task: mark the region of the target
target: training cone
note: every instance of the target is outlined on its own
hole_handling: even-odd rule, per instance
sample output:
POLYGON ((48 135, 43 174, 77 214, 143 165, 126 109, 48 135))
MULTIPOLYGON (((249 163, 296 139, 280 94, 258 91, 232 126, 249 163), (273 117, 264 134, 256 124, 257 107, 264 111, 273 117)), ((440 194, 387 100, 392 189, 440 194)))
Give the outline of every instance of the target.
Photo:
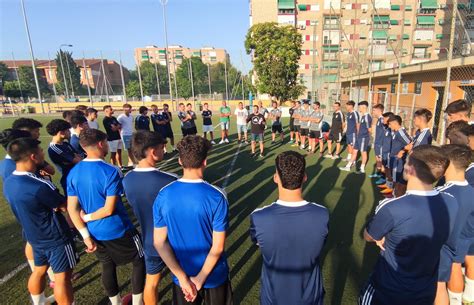
POLYGON ((381 178, 374 183, 377 185, 382 185, 386 183, 386 180, 382 178, 381 178))
POLYGON ((381 189, 385 189, 388 188, 387 184, 380 184, 382 185, 377 185, 377 187, 381 189))
POLYGON ((389 188, 385 188, 387 189, 381 191, 381 193, 385 195, 386 194, 392 194, 393 190, 394 189, 389 188))
POLYGON ((132 294, 130 293, 126 295, 122 298, 122 305, 131 305, 132 303, 132 294))

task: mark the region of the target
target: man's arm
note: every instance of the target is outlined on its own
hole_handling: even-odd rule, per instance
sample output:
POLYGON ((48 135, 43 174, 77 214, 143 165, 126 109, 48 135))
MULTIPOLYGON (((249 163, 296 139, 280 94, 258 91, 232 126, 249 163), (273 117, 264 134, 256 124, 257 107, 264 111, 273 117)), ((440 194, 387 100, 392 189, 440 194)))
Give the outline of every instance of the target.
POLYGON ((67 210, 70 217, 74 225, 79 232, 83 238, 86 246, 87 247, 86 252, 90 253, 95 251, 96 247, 95 243, 91 237, 88 230, 86 225, 83 221, 80 215, 81 209, 77 196, 68 196, 67 203, 67 210))
POLYGON ((219 232, 213 231, 212 246, 207 256, 203 266, 200 271, 195 277, 191 277, 191 281, 195 284, 198 291, 202 288, 207 278, 212 271, 219 260, 221 256, 224 251, 225 245, 226 232, 219 232))
POLYGON ((170 270, 177 278, 179 282, 180 286, 184 293, 188 301, 192 301, 196 298, 197 292, 196 287, 182 268, 176 258, 173 250, 168 242, 167 227, 163 227, 157 228, 155 226, 154 233, 154 245, 160 256, 170 270))
POLYGON ((385 251, 384 245, 385 241, 385 237, 384 237, 380 240, 376 240, 368 233, 366 229, 364 231, 364 239, 368 242, 372 242, 376 243, 376 244, 381 250, 385 251))
POLYGON ((83 212, 81 212, 81 216, 85 222, 94 221, 92 220, 97 220, 111 216, 114 213, 116 205, 118 198, 117 196, 108 196, 107 195, 106 200, 104 207, 100 208, 94 212, 87 214, 83 212))

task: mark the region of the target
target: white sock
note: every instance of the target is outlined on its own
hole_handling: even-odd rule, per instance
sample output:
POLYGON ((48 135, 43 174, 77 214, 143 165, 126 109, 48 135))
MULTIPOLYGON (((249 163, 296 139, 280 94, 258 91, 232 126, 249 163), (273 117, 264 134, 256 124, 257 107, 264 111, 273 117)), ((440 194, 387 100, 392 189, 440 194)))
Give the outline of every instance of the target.
POLYGON ((464 301, 469 302, 474 302, 474 280, 469 278, 466 275, 465 280, 465 287, 463 297, 464 301))
POLYGON ((347 160, 351 160, 352 158, 352 154, 348 154, 347 159, 347 160))
POLYGON ((360 168, 361 171, 364 171, 365 169, 365 165, 361 165, 360 168))
POLYGON ((143 293, 139 293, 141 294, 133 294, 132 297, 132 304, 135 305, 143 305, 143 293))
POLYGON ((353 162, 351 161, 349 161, 346 166, 348 168, 350 168, 353 164, 353 162))
POLYGON ((45 298, 44 293, 39 294, 41 295, 31 295, 32 301, 33 301, 33 305, 44 305, 45 303, 45 298))
POLYGON ((463 293, 457 293, 453 292, 448 289, 449 301, 451 302, 448 304, 453 305, 462 305, 462 301, 463 293))
POLYGON ((45 304, 51 304, 55 303, 55 299, 54 294, 50 296, 45 298, 45 304))
POLYGON ((111 305, 121 305, 121 299, 119 294, 115 295, 117 296, 109 297, 109 299, 111 303, 111 305))
POLYGON ((47 271, 47 274, 50 281, 53 282, 55 281, 54 273, 51 267, 49 267, 47 271))
POLYGON ((32 272, 33 271, 34 271, 35 266, 34 261, 35 260, 29 260, 27 261, 29 266, 32 272))

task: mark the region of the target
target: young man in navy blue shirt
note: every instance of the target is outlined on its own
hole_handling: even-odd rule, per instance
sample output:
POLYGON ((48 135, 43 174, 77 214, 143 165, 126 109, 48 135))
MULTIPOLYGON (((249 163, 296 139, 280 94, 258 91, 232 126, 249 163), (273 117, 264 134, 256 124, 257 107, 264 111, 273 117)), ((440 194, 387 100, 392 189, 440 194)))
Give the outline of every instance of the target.
POLYGON ((133 300, 133 305, 141 304, 145 277, 145 267, 143 257, 143 249, 141 245, 141 238, 129 218, 121 199, 123 191, 122 184, 122 174, 119 168, 105 162, 104 159, 108 153, 107 135, 100 130, 89 129, 83 131, 80 136, 80 143, 87 154, 87 158, 80 162, 72 169, 67 178, 68 192, 68 212, 75 226, 84 237, 83 230, 93 239, 87 240, 86 244, 90 250, 97 248, 96 255, 102 266, 102 283, 112 305, 120 304, 119 288, 116 275, 116 266, 131 263, 133 264, 131 279, 133 300))
POLYGON ((445 172, 450 162, 439 147, 424 145, 414 149, 408 158, 405 166, 404 175, 407 182, 407 191, 404 196, 392 199, 385 199, 379 203, 372 218, 365 229, 364 236, 367 241, 375 243, 382 249, 374 270, 360 296, 359 303, 365 305, 377 304, 392 305, 407 304, 432 305, 436 294, 440 253, 441 248, 447 241, 453 229, 458 208, 456 199, 450 195, 433 189, 433 185, 445 172))
POLYGON ((390 168, 392 171, 392 178, 394 182, 394 190, 393 195, 397 197, 401 196, 405 193, 406 189, 406 182, 403 176, 404 165, 406 160, 407 154, 409 150, 409 145, 412 141, 412 140, 405 128, 402 125, 402 121, 401 117, 397 115, 392 115, 388 120, 389 126, 392 131, 392 142, 390 156, 390 168))
POLYGON ((203 180, 204 172, 207 165, 207 155, 211 145, 209 141, 199 136, 187 136, 178 143, 179 163, 183 169, 183 178, 171 183, 160 191, 154 205, 154 243, 161 257, 173 274, 173 304, 182 305, 194 302, 193 304, 220 305, 232 305, 232 294, 229 276, 229 268, 224 250, 225 246, 226 231, 228 227, 228 203, 225 192, 203 180))
POLYGON ((132 138, 133 153, 138 163, 137 167, 133 170, 127 173, 123 180, 124 190, 128 201, 132 206, 135 214, 140 224, 144 247, 146 274, 146 278, 144 292, 144 304, 158 304, 158 288, 161 277, 161 272, 165 265, 153 245, 153 233, 154 229, 153 218, 153 205, 159 191, 164 187, 177 179, 175 175, 160 171, 156 167, 156 163, 163 159, 164 147, 166 140, 158 133, 154 133, 146 131, 137 131, 132 138))
POLYGON ((438 191, 442 191, 450 194, 457 199, 458 207, 454 228, 450 236, 446 245, 442 248, 441 253, 439 270, 437 295, 435 304, 440 305, 462 305, 463 300, 462 295, 464 287, 464 276, 462 272, 461 264, 463 263, 474 238, 474 205, 471 204, 474 197, 474 189, 465 179, 465 171, 471 162, 472 158, 472 152, 468 146, 451 144, 442 146, 443 153, 449 158, 450 163, 445 173, 445 177, 446 181, 445 185, 437 188, 438 191), (454 244, 455 252, 450 251, 454 244))
POLYGON ((67 177, 71 169, 79 162, 83 159, 68 141, 71 138, 70 131, 71 126, 67 121, 59 119, 53 119, 46 127, 47 133, 53 137, 49 145, 48 152, 49 158, 55 165, 61 174, 60 183, 66 196, 67 196, 67 177))
POLYGON ((432 136, 431 131, 428 125, 432 117, 431 111, 425 108, 415 110, 413 122, 417 130, 416 131, 411 147, 412 148, 422 145, 431 145, 432 141, 432 136))
POLYGON ((345 167, 339 169, 346 171, 350 171, 352 166, 356 166, 356 162, 358 155, 358 153, 360 150, 362 158, 360 168, 360 173, 365 173, 365 166, 367 162, 368 158, 368 150, 370 146, 370 138, 372 122, 372 118, 368 112, 368 101, 363 101, 358 103, 360 113, 360 117, 358 122, 356 125, 356 140, 352 150, 352 157, 345 167))
POLYGON ((56 302, 60 304, 73 304, 73 290, 71 280, 72 270, 78 262, 79 257, 75 250, 74 244, 69 233, 69 228, 61 211, 65 211, 66 198, 61 195, 52 183, 35 175, 38 168, 44 161, 44 153, 40 146, 40 142, 31 138, 21 138, 13 141, 9 144, 8 153, 16 164, 16 169, 4 183, 4 194, 23 230, 25 237, 33 249, 35 266, 28 282, 28 288, 35 305, 44 304, 44 284, 47 271, 50 265, 53 271, 55 283, 54 290, 56 302))
POLYGON ((135 119, 135 129, 138 130, 143 130, 150 131, 150 119, 147 114, 148 114, 148 109, 146 106, 142 106, 140 107, 139 108, 139 114, 135 119))
POLYGON ((347 161, 352 161, 353 149, 356 143, 356 141, 358 126, 360 123, 360 117, 358 112, 354 110, 355 105, 354 101, 351 100, 346 103, 347 116, 346 114, 346 141, 348 146, 348 150, 347 161))
POLYGON ((79 115, 75 115, 71 117, 71 121, 72 131, 71 136, 69 142, 74 149, 81 157, 81 158, 85 158, 86 156, 85 152, 81 146, 80 145, 79 140, 79 136, 82 131, 89 128, 89 125, 86 117, 79 115))
POLYGON ((377 104, 373 106, 372 113, 374 121, 376 119, 375 126, 374 148, 374 152, 376 159, 376 172, 368 177, 375 178, 381 178, 383 174, 382 154, 383 148, 383 142, 386 128, 385 128, 383 112, 384 113, 384 104, 377 104))
POLYGON ((31 134, 27 131, 15 129, 4 129, 0 134, 0 145, 4 148, 7 153, 4 159, 0 161, 0 177, 3 182, 9 177, 16 168, 16 164, 8 154, 7 149, 9 143, 16 139, 20 138, 24 138, 31 137, 31 134))
POLYGON ((278 200, 269 206, 257 209, 250 215, 250 234, 252 241, 259 246, 263 257, 263 263, 261 275, 261 286, 260 305, 292 304, 322 305, 324 294, 322 271, 320 265, 320 255, 328 233, 329 214, 327 209, 321 205, 304 200, 302 192, 303 185, 307 179, 305 168, 306 164, 303 156, 297 152, 289 151, 279 154, 275 160, 276 170, 273 179, 278 186, 278 200))

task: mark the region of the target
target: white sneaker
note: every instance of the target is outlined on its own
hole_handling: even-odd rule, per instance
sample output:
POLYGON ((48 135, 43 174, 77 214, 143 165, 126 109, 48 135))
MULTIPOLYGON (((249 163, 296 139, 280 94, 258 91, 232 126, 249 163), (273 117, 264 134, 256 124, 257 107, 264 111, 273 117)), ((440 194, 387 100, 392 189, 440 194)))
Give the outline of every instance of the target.
POLYGON ((223 141, 226 143, 229 143, 229 140, 227 138, 223 141))
POLYGON ((345 171, 350 172, 351 171, 351 167, 345 166, 344 167, 340 167, 338 168, 342 171, 345 171))
POLYGON ((224 144, 225 143, 224 140, 222 140, 218 143, 220 144, 224 144))
POLYGON ((324 158, 328 158, 332 159, 333 157, 334 156, 330 154, 326 154, 325 156, 324 154, 324 158))
POLYGON ((360 168, 359 172, 360 170, 360 174, 361 173, 365 174, 365 168, 360 168))
POLYGON ((306 146, 302 145, 301 144, 300 149, 304 149, 303 150, 306 148, 304 147, 306 146))
POLYGON ((215 142, 215 141, 212 140, 211 143, 213 145, 217 144, 215 142))
POLYGON ((334 160, 342 158, 338 155, 336 155, 332 156, 333 161, 334 160))

